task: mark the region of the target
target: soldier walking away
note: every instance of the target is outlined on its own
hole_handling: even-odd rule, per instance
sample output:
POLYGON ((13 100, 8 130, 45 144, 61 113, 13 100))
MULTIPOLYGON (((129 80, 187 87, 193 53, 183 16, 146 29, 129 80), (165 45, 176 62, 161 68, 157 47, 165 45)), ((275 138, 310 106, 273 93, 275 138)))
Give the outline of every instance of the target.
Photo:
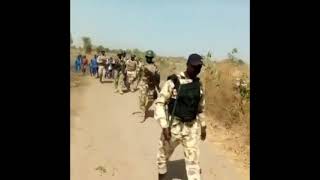
POLYGON ((116 93, 119 92, 121 94, 123 94, 123 88, 125 88, 125 60, 126 52, 122 50, 121 49, 118 53, 118 59, 119 57, 117 64, 117 74, 114 83, 115 87, 115 91, 116 93))
POLYGON ((88 64, 88 60, 85 55, 84 57, 83 55, 82 64, 82 69, 83 75, 85 75, 88 64))
POLYGON ((113 59, 111 56, 108 60, 107 67, 107 76, 110 80, 112 78, 112 74, 113 64, 113 59))
POLYGON ((157 163, 159 175, 159 179, 164 179, 167 172, 167 162, 177 146, 182 143, 184 152, 187 176, 189 180, 201 180, 201 172, 199 160, 200 151, 199 146, 200 139, 205 141, 206 135, 206 125, 204 119, 204 106, 205 104, 203 88, 200 80, 197 76, 200 72, 203 64, 201 55, 195 54, 191 54, 188 59, 186 71, 179 74, 178 75, 174 74, 168 77, 168 79, 164 84, 159 95, 159 96, 155 102, 155 111, 154 118, 159 122, 162 129, 157 157, 157 163), (165 110, 167 105, 169 118, 167 120, 167 115, 165 110))
POLYGON ((106 57, 105 52, 106 51, 102 50, 100 55, 99 55, 97 59, 98 65, 98 74, 101 84, 102 82, 102 80, 105 76, 106 71, 105 66, 107 59, 107 55, 106 57))
POLYGON ((129 58, 126 62, 126 72, 127 78, 126 78, 128 87, 132 93, 133 91, 134 93, 135 88, 133 86, 134 79, 136 78, 137 63, 135 59, 136 56, 133 54, 132 53, 130 60, 129 58))
POLYGON ((136 76, 134 80, 134 81, 136 85, 135 84, 135 89, 136 91, 138 87, 142 77, 142 72, 143 64, 139 58, 137 61, 136 76))
POLYGON ((154 101, 157 97, 157 93, 156 88, 159 92, 160 90, 160 86, 159 88, 160 80, 160 73, 156 65, 154 64, 153 59, 155 56, 154 52, 152 50, 148 50, 145 55, 146 61, 147 64, 143 66, 142 71, 142 75, 140 87, 140 93, 139 98, 140 108, 144 114, 144 118, 141 122, 141 123, 145 121, 148 117, 149 109, 154 101))

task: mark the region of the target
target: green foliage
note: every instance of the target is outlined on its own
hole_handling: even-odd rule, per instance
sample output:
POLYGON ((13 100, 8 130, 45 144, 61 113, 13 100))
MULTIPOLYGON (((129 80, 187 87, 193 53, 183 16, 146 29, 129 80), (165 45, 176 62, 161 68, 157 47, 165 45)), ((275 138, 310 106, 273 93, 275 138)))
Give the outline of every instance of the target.
POLYGON ((102 51, 102 50, 106 50, 105 49, 102 45, 99 45, 96 49, 97 54, 98 53, 102 51))
POLYGON ((85 53, 91 53, 92 49, 92 45, 91 40, 89 37, 84 37, 82 38, 83 42, 83 47, 85 51, 85 53))

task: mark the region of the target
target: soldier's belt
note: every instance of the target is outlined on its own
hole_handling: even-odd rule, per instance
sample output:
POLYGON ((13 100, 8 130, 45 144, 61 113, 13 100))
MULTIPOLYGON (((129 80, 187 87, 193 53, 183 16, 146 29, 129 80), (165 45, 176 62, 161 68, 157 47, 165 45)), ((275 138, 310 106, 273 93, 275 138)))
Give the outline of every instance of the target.
POLYGON ((196 119, 192 120, 193 121, 184 122, 182 118, 175 116, 171 119, 176 120, 180 122, 189 127, 192 127, 193 125, 196 121, 196 119))

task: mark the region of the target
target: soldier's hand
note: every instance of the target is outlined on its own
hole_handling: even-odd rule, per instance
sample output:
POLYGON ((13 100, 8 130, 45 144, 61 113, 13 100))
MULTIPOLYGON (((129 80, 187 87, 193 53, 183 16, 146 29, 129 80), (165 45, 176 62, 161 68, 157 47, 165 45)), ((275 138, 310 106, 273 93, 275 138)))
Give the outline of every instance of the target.
POLYGON ((171 133, 169 128, 163 128, 163 133, 165 140, 169 141, 171 138, 171 133))
POLYGON ((202 127, 201 128, 201 139, 203 142, 206 138, 206 126, 202 127))

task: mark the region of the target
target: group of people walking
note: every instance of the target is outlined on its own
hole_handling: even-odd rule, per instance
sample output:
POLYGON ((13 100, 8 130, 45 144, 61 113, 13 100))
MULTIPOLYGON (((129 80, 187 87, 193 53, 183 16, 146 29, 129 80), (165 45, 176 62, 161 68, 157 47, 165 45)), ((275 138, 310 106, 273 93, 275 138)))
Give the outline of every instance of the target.
MULTIPOLYGON (((203 65, 202 56, 195 54, 191 54, 186 62, 187 67, 185 71, 178 74, 173 74, 168 77, 160 89, 160 72, 153 60, 156 54, 151 50, 146 51, 145 56, 145 63, 137 59, 134 54, 128 55, 125 51, 121 50, 117 53, 117 57, 108 57, 103 50, 91 60, 89 64, 90 72, 91 76, 98 78, 101 84, 107 79, 113 78, 115 93, 123 94, 124 91, 133 92, 139 88, 140 92, 139 98, 140 110, 144 115, 144 119, 140 122, 144 122, 148 116, 151 105, 155 104, 154 114, 153 118, 158 121, 162 130, 158 146, 157 163, 159 175, 159 179, 165 178, 167 171, 167 162, 177 146, 181 144, 184 149, 185 160, 187 176, 189 180, 201 180, 201 170, 199 160, 200 153, 199 142, 206 139, 206 124, 204 118, 204 107, 205 103, 204 96, 204 90, 201 81, 197 76, 200 72, 203 65)), ((86 72, 88 62, 85 56, 78 56, 76 62, 76 71, 86 72)))

